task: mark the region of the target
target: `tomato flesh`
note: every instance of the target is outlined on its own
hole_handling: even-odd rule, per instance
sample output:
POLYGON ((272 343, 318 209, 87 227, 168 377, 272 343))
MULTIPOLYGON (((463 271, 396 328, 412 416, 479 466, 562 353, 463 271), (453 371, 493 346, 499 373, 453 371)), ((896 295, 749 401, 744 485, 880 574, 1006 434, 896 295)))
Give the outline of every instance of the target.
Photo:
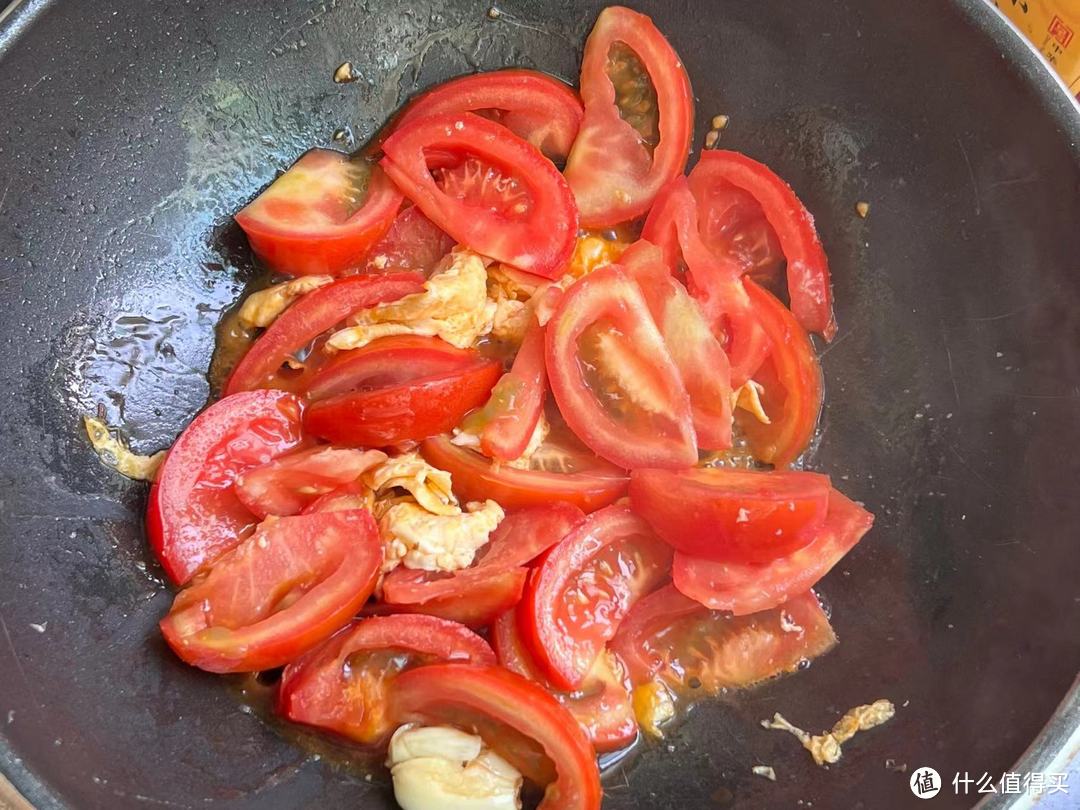
POLYGON ((532 273, 556 279, 571 258, 578 225, 577 209, 567 183, 552 163, 535 148, 500 125, 468 113, 419 118, 402 125, 384 143, 385 156, 381 163, 388 175, 433 222, 459 242, 484 255, 532 273))
POLYGON ((383 447, 407 441, 417 441, 449 430, 458 424, 466 413, 484 403, 501 374, 501 365, 495 361, 477 360, 466 366, 444 373, 414 379, 402 384, 340 394, 312 403, 306 411, 304 425, 306 430, 336 444, 366 447, 383 447))
POLYGON ((689 396, 638 287, 620 267, 612 265, 597 270, 574 283, 564 295, 546 327, 547 370, 552 392, 564 419, 576 436, 598 455, 623 468, 689 466, 697 461, 697 447, 689 396))
POLYGON ((228 395, 241 391, 266 387, 288 358, 309 345, 313 340, 357 311, 423 291, 423 277, 414 273, 398 273, 381 276, 362 276, 345 278, 307 294, 290 306, 260 336, 237 365, 226 384, 224 393, 228 395))
POLYGON ((488 665, 495 663, 494 653, 482 638, 460 624, 429 616, 397 615, 356 620, 298 660, 288 665, 283 672, 275 710, 289 720, 318 728, 362 744, 374 744, 386 740, 394 728, 386 714, 387 697, 396 676, 410 667, 440 661, 456 661, 488 665))
POLYGON ((314 149, 306 153, 268 188, 234 217, 245 232, 255 254, 274 271, 293 275, 320 274, 338 275, 361 265, 368 250, 389 228, 404 198, 379 167, 332 150, 314 149))
POLYGON ((599 810, 602 797, 598 768, 592 746, 567 710, 543 687, 498 666, 477 666, 461 664, 434 664, 401 673, 390 695, 390 713, 397 723, 417 721, 429 724, 449 724, 479 734, 490 747, 504 757, 526 777, 545 788, 544 797, 537 810, 599 810))
POLYGON ((529 579, 519 615, 519 627, 532 654, 549 679, 560 689, 575 689, 581 685, 607 641, 614 636, 620 621, 636 600, 657 587, 668 575, 672 553, 670 547, 657 538, 646 524, 626 507, 616 504, 593 514, 552 549, 529 579))
POLYGON ((631 473, 630 495, 632 508, 672 547, 686 554, 724 562, 765 563, 774 560, 810 543, 825 520, 829 502, 830 482, 827 476, 806 472, 759 472, 704 468, 692 468, 681 471, 655 470, 636 470, 631 473))
POLYGON ((437 226, 416 206, 408 206, 399 213, 384 236, 370 250, 365 268, 367 272, 380 273, 408 270, 419 272, 426 276, 430 275, 443 257, 450 253, 455 244, 454 240, 437 226))
POLYGON ((693 96, 689 79, 678 55, 647 16, 623 7, 613 6, 602 10, 587 40, 581 68, 581 94, 586 114, 566 165, 566 177, 574 193, 584 227, 609 227, 645 214, 663 185, 682 172, 689 154, 693 132, 693 96))
POLYGON ((279 667, 297 658, 345 625, 369 597, 375 585, 382 559, 381 542, 373 519, 367 511, 357 510, 279 518, 262 524, 257 531, 203 572, 178 594, 167 617, 159 623, 164 637, 177 655, 187 663, 212 672, 250 672, 279 667))
POLYGON ((747 687, 784 673, 796 671, 805 662, 822 655, 835 645, 836 637, 816 596, 809 591, 792 598, 784 607, 734 617, 720 611, 711 610, 682 595, 672 586, 667 586, 640 600, 624 621, 611 646, 626 665, 632 681, 636 686, 658 680, 683 697, 715 695, 726 689, 747 687))
POLYGON ((827 517, 807 545, 770 562, 758 565, 708 560, 676 553, 673 561, 672 578, 674 585, 684 594, 713 609, 729 611, 736 615, 745 615, 784 604, 787 600, 811 588, 843 558, 869 530, 873 523, 873 515, 835 490, 830 490, 827 517))
POLYGON ((229 396, 210 406, 192 421, 171 448, 151 488, 146 518, 147 531, 151 546, 171 581, 184 585, 194 573, 236 545, 257 520, 237 496, 232 484, 245 472, 267 462, 300 444, 302 402, 292 395, 276 391, 254 391, 229 396))

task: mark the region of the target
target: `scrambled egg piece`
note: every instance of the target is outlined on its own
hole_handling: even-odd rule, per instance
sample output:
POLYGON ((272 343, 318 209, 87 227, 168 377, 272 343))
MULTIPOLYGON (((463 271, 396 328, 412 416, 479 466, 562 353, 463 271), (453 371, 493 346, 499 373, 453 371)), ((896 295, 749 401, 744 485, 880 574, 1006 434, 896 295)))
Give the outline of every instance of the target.
POLYGON ((488 542, 491 533, 504 518, 505 513, 495 501, 466 503, 466 511, 458 514, 433 514, 414 502, 399 502, 389 508, 379 519, 380 531, 385 541, 383 571, 389 571, 401 564, 408 568, 432 571, 452 571, 468 567, 473 561, 476 551, 488 542))
POLYGON ((414 451, 390 458, 365 473, 362 480, 378 496, 396 488, 407 490, 418 504, 429 512, 439 515, 456 515, 462 512, 452 491, 452 481, 450 473, 433 467, 414 451))
POLYGON ((483 258, 469 250, 457 249, 446 258, 441 265, 426 281, 424 291, 359 312, 350 319, 354 325, 332 334, 326 345, 332 350, 359 348, 378 338, 402 334, 437 336, 459 348, 469 348, 480 337, 492 332, 496 304, 487 298, 487 272, 483 258))
POLYGON ((771 424, 771 420, 765 411, 760 397, 764 392, 764 386, 751 379, 732 392, 732 409, 741 408, 752 413, 757 420, 764 424, 771 424))
POLYGON ((391 771, 396 801, 405 810, 517 810, 521 807, 520 794, 523 782, 523 776, 505 760, 484 746, 481 738, 448 726, 419 727, 407 725, 399 728, 392 737, 389 746, 387 764, 391 771))
POLYGON ((88 438, 103 463, 126 477, 136 480, 152 481, 166 454, 164 450, 149 456, 134 454, 122 440, 113 436, 106 425, 100 420, 90 416, 83 416, 83 422, 88 438))
POLYGON ((577 237, 574 251, 566 272, 575 278, 579 278, 602 266, 616 262, 628 246, 625 242, 609 240, 591 234, 577 237))
POLYGON ((771 720, 761 720, 761 727, 786 731, 796 737, 811 754, 817 765, 832 764, 838 761, 842 755, 841 745, 852 738, 857 732, 870 729, 882 724, 895 716, 895 706, 888 700, 880 699, 871 704, 858 706, 848 711, 833 727, 831 731, 813 736, 793 725, 777 712, 771 720))
POLYGON ((491 335, 498 340, 520 345, 528 326, 531 313, 529 302, 539 289, 547 285, 538 278, 533 284, 533 277, 505 269, 497 263, 488 269, 487 293, 489 299, 494 305, 493 324, 491 335))
POLYGON ((273 323, 281 313, 299 297, 333 282, 334 278, 328 275, 304 276, 255 292, 245 299, 238 314, 239 321, 246 327, 267 327, 273 323))
POLYGON ((632 704, 635 716, 642 729, 651 736, 662 739, 664 735, 660 727, 664 723, 672 719, 675 715, 675 704, 674 699, 665 685, 659 681, 653 681, 641 685, 635 688, 632 693, 632 704))

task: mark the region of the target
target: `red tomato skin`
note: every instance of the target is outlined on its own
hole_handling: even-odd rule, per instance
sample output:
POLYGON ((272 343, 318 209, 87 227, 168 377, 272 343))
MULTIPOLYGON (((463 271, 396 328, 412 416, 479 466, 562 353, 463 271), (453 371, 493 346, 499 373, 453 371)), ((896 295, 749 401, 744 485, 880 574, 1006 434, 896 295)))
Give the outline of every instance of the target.
MULTIPOLYGON (((486 665, 495 664, 494 653, 486 641, 462 625, 431 616, 391 615, 355 620, 326 641, 286 667, 282 675, 275 706, 276 712, 289 720, 318 728, 361 743, 371 743, 385 737, 393 728, 381 728, 376 730, 376 739, 371 739, 364 721, 368 719, 362 691, 350 690, 346 666, 349 657, 365 650, 393 649, 442 661, 457 661, 486 665)), ((393 688, 392 681, 382 691, 393 688)))
POLYGON ((297 446, 301 440, 301 401, 292 395, 275 391, 258 391, 238 394, 218 401, 197 416, 173 444, 151 487, 146 517, 148 539, 167 576, 175 583, 183 586, 195 572, 238 544, 245 529, 257 521, 236 496, 231 485, 241 474, 297 446), (209 486, 199 486, 209 478, 209 486))
POLYGON ((380 164, 389 176, 434 223, 460 243, 484 255, 526 271, 550 278, 558 278, 572 255, 578 227, 577 207, 566 181, 553 164, 535 148, 500 125, 469 113, 416 118, 395 131, 383 145, 385 156, 380 164), (527 219, 512 218, 500 213, 465 204, 440 190, 429 170, 429 153, 439 155, 439 161, 461 162, 468 154, 500 169, 513 168, 515 177, 530 191, 532 202, 527 219))
POLYGON ((499 570, 477 571, 475 575, 458 582, 458 592, 448 596, 436 596, 421 602, 395 602, 385 601, 368 606, 365 610, 366 615, 410 614, 423 614, 453 621, 472 628, 486 628, 496 617, 511 609, 520 601, 527 579, 528 569, 521 567, 499 570))
POLYGON ((488 402, 484 407, 484 418, 488 420, 480 433, 480 446, 486 456, 504 461, 519 459, 525 451, 542 414, 547 390, 545 359, 544 329, 534 319, 528 328, 511 368, 496 385, 488 402))
POLYGON ((757 372, 757 380, 765 386, 762 402, 772 423, 764 426, 748 413, 737 415, 736 420, 746 436, 754 457, 778 468, 789 467, 809 445, 818 421, 824 395, 823 378, 819 362, 809 337, 789 310, 776 298, 752 281, 746 281, 745 287, 754 307, 757 320, 766 335, 770 345, 769 356, 757 372), (784 391, 778 398, 777 390, 784 391))
POLYGON ((335 444, 365 447, 384 447, 407 441, 417 441, 451 430, 468 411, 484 403, 501 374, 501 365, 495 361, 481 361, 448 373, 422 378, 382 389, 341 394, 312 403, 305 414, 304 429, 335 444))
POLYGON ((696 463, 698 455, 689 395, 654 323, 640 289, 618 265, 607 265, 578 280, 563 296, 546 327, 546 360, 549 383, 561 414, 575 435, 599 456, 624 469, 639 467, 681 468, 696 463), (645 354, 654 387, 664 392, 667 399, 665 417, 671 421, 671 435, 647 435, 648 427, 634 432, 608 413, 597 395, 590 389, 578 358, 578 342, 590 326, 602 321, 610 322, 638 352, 645 354))
POLYGON ((318 446, 301 452, 287 454, 240 474, 234 485, 237 496, 247 509, 261 520, 271 515, 285 516, 298 514, 319 497, 355 480, 364 472, 386 460, 385 454, 376 451, 318 446))
POLYGON ((282 518, 261 527, 178 594, 169 613, 159 624, 169 646, 185 662, 211 672, 251 672, 279 667, 299 657, 345 625, 366 601, 374 589, 382 558, 381 542, 373 519, 368 511, 358 510, 282 518), (317 580, 285 608, 273 611, 282 598, 278 592, 283 584, 317 580))
POLYGON ((658 680, 687 699, 718 694, 723 690, 747 687, 782 674, 796 671, 805 662, 823 654, 836 645, 836 636, 817 598, 812 591, 795 596, 785 606, 740 617, 708 609, 681 594, 671 584, 640 600, 624 621, 610 645, 626 666, 631 682, 636 686, 658 680), (782 614, 800 630, 784 631, 782 614), (712 651, 711 660, 702 659, 702 650, 712 651), (684 633, 696 631, 701 636, 688 639, 684 633), (696 688, 688 682, 696 678, 696 688))
POLYGON ((767 563, 810 543, 825 520, 829 502, 830 482, 828 476, 807 472, 757 472, 738 470, 692 468, 684 471, 636 470, 631 473, 630 496, 631 507, 673 548, 684 553, 713 560, 752 563, 767 563))
POLYGON ((788 185, 767 166, 740 153, 724 150, 704 151, 690 178, 691 187, 722 180, 748 192, 759 202, 767 220, 775 232, 787 262, 788 290, 794 317, 806 331, 820 333, 827 341, 833 338, 837 329, 832 306, 831 281, 827 258, 814 225, 813 217, 788 185))
POLYGON ((572 504, 588 514, 612 503, 625 493, 630 478, 622 471, 610 465, 599 468, 597 472, 566 474, 498 467, 479 454, 465 448, 454 446, 446 436, 439 436, 426 440, 421 446, 421 454, 434 466, 452 473, 456 493, 465 501, 493 498, 505 509, 511 510, 561 502, 572 504))
POLYGON ((460 664, 434 664, 401 673, 390 696, 390 714, 400 723, 415 721, 428 723, 457 722, 472 716, 486 721, 477 731, 495 751, 506 758, 528 778, 547 787, 537 810, 600 810, 602 795, 598 768, 591 745, 570 714, 544 688, 498 666, 476 666, 460 664), (534 741, 542 751, 519 751, 501 743, 499 726, 508 727, 534 741), (550 773, 550 763, 554 763, 554 774, 550 773))
POLYGON ((560 692, 551 687, 532 658, 520 636, 516 611, 512 609, 499 616, 492 625, 490 636, 499 664, 509 670, 544 686, 571 712, 598 754, 620 750, 633 742, 637 735, 638 727, 627 686, 619 676, 605 667, 602 675, 597 677, 590 673, 579 692, 560 692))
POLYGON ((565 161, 580 127, 584 112, 581 101, 573 89, 560 80, 538 71, 512 68, 467 75, 446 81, 423 93, 410 102, 392 126, 395 130, 410 121, 429 116, 494 110, 499 111, 497 121, 555 161, 565 161))
POLYGON ((592 515, 547 553, 543 561, 533 572, 526 587, 519 616, 519 629, 528 649, 547 678, 559 689, 572 690, 579 687, 607 641, 614 636, 620 621, 636 600, 657 587, 669 574, 672 550, 652 533, 651 529, 626 506, 615 504, 592 515), (590 593, 588 606, 581 602, 571 603, 568 590, 590 593), (614 566, 601 559, 604 552, 617 550, 621 553, 614 566), (565 606, 567 615, 564 620, 560 606, 565 606), (586 608, 592 609, 597 615, 587 614, 586 608), (635 555, 632 560, 626 557, 627 552, 635 555))
POLYGON ((362 347, 341 352, 311 377, 305 392, 311 401, 316 401, 340 394, 412 381, 424 377, 450 372, 476 363, 482 357, 475 350, 457 348, 439 338, 415 335, 397 335, 377 339, 362 347))
POLYGON ((693 93, 688 76, 676 52, 648 16, 623 7, 612 6, 602 10, 586 42, 581 71, 581 94, 586 113, 566 166, 566 176, 577 201, 583 227, 610 227, 646 214, 663 185, 683 171, 691 149, 694 114, 693 93), (618 115, 615 88, 606 72, 609 50, 616 41, 628 45, 641 59, 657 92, 660 139, 650 160, 635 129, 618 115))
POLYGON ((761 565, 705 560, 676 553, 673 561, 672 574, 673 583, 682 593, 713 609, 728 611, 739 616, 775 607, 810 589, 842 559, 871 528, 874 518, 873 514, 833 489, 829 497, 829 507, 824 523, 809 544, 771 562, 761 565))
POLYGON ((225 386, 224 395, 266 386, 268 380, 294 352, 307 346, 311 341, 355 312, 411 294, 423 292, 423 277, 414 273, 397 273, 380 276, 361 276, 345 278, 307 294, 293 304, 262 333, 233 371, 225 386))
MULTIPOLYGON (((291 229, 261 213, 259 197, 235 215, 236 222, 244 230, 253 251, 272 271, 294 275, 328 274, 336 276, 361 265, 369 250, 389 228, 403 201, 403 195, 377 166, 373 166, 366 201, 362 208, 340 224, 307 231, 291 229)), ((321 153, 327 153, 347 161, 347 157, 331 150, 316 149, 300 157, 299 163, 321 153)))

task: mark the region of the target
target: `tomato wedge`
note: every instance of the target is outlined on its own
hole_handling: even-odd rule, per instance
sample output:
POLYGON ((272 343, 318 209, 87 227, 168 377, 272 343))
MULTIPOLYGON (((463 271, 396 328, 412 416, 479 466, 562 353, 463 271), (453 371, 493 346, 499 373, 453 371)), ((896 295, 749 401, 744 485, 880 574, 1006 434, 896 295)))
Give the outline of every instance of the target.
POLYGON ((560 689, 575 689, 581 685, 607 641, 614 636, 620 621, 636 600, 653 590, 668 577, 672 553, 670 547, 657 538, 648 525, 624 506, 616 504, 594 513, 553 548, 530 578, 521 605, 519 628, 533 656, 548 678, 560 689))
POLYGON ((616 657, 605 651, 601 653, 579 690, 572 692, 561 692, 553 689, 540 671, 520 636, 516 610, 509 610, 498 618, 492 627, 491 638, 500 664, 507 669, 542 685, 551 690, 556 699, 569 710, 599 754, 618 750, 633 742, 637 733, 637 724, 622 664, 616 657))
POLYGON ((598 455, 621 467, 684 467, 696 463, 698 455, 689 396, 638 286, 620 267, 611 264, 580 279, 567 290, 546 327, 547 370, 552 392, 565 421, 577 437, 598 455))
POLYGON ((245 232, 255 254, 274 271, 293 275, 320 274, 337 275, 361 265, 368 250, 388 230, 404 198, 378 166, 333 150, 313 148, 234 217, 245 232))
POLYGON ((437 573, 399 567, 386 576, 383 583, 383 597, 388 611, 421 612, 454 619, 470 626, 485 626, 520 600, 527 573, 526 564, 557 543, 584 519, 584 512, 565 502, 523 509, 510 513, 494 531, 487 545, 480 549, 472 566, 449 574, 437 573))
POLYGON ((364 472, 386 460, 386 455, 380 451, 321 446, 285 455, 240 474, 235 483, 236 495, 247 508, 261 520, 271 515, 280 516, 296 515, 319 496, 332 492, 341 485, 354 481, 364 472))
POLYGON ((825 520, 809 544, 771 562, 761 565, 707 560, 676 553, 673 562, 672 575, 673 583, 683 594, 713 609, 729 611, 738 616, 772 608, 811 588, 851 550, 873 525, 873 514, 833 489, 829 494, 828 510, 825 520))
POLYGON ((501 374, 501 364, 493 360, 477 360, 467 365, 447 372, 414 379, 398 384, 340 394, 314 402, 307 409, 304 421, 305 430, 336 444, 370 447, 388 446, 406 441, 416 441, 448 431, 458 424, 466 413, 484 403, 501 374))
POLYGON ((289 357, 307 346, 317 337, 355 312, 423 290, 423 277, 414 273, 399 273, 382 276, 361 276, 346 278, 307 294, 293 304, 278 317, 256 341, 233 371, 225 387, 225 395, 266 386, 289 357))
POLYGON ((495 464, 488 458, 470 449, 454 445, 447 436, 439 436, 426 440, 421 447, 422 456, 433 466, 451 472, 455 491, 462 500, 494 499, 505 509, 510 510, 557 502, 573 504, 586 512, 592 512, 617 500, 626 490, 629 480, 625 472, 587 452, 560 443, 551 437, 530 460, 530 469, 523 469, 495 464))
POLYGON ((679 471, 637 469, 631 473, 630 496, 632 508, 672 547, 686 554, 724 562, 767 563, 810 543, 825 520, 830 498, 830 481, 827 476, 809 472, 764 472, 703 468, 693 468, 679 471))
POLYGON ((789 310, 775 297, 751 281, 746 281, 746 289, 754 306, 758 321, 767 336, 771 348, 768 357, 755 374, 755 380, 765 387, 760 401, 771 423, 763 424, 746 411, 736 413, 736 421, 748 440, 751 451, 757 459, 782 468, 794 462, 810 443, 817 423, 824 395, 821 369, 810 339, 789 310))
POLYGON ((570 189, 556 167, 531 145, 500 125, 469 112, 417 118, 398 128, 384 143, 383 169, 404 192, 438 226, 462 244, 482 254, 532 273, 557 279, 572 255, 578 224, 577 210, 570 189))
POLYGON ((353 481, 337 488, 330 492, 320 496, 310 503, 302 510, 301 514, 309 514, 322 512, 345 511, 356 509, 370 509, 373 501, 373 496, 370 489, 360 481, 353 481))
POLYGON ((565 175, 574 193, 584 227, 608 227, 644 215, 665 183, 682 173, 691 149, 694 112, 691 83, 677 54, 648 16, 614 5, 602 10, 587 40, 581 68, 581 94, 586 113, 567 163, 565 175))
POLYGON ((393 615, 355 621, 298 660, 288 665, 283 672, 275 710, 287 719, 328 731, 362 744, 383 742, 395 730, 386 714, 387 697, 397 675, 408 668, 440 661, 455 661, 488 665, 496 663, 494 653, 486 641, 463 625, 430 616, 393 615))
POLYGON ((184 585, 196 571, 236 545, 248 528, 258 521, 236 496, 233 484, 241 474, 297 446, 301 440, 301 402, 294 396, 276 390, 239 393, 216 402, 196 417, 172 446, 151 488, 145 523, 150 544, 171 581, 184 585))
POLYGON ((379 572, 383 554, 377 528, 369 512, 357 510, 273 519, 262 524, 255 533, 221 558, 177 595, 169 615, 160 622, 162 632, 175 653, 185 662, 211 672, 251 672, 279 667, 297 658, 344 626, 371 595, 379 572))
POLYGON ((830 274, 827 259, 814 225, 813 217, 786 183, 765 165, 737 152, 722 150, 710 150, 703 153, 699 162, 690 175, 690 186, 700 201, 711 187, 721 184, 733 186, 751 195, 757 202, 775 234, 787 263, 788 292, 794 317, 806 331, 820 333, 829 341, 835 335, 837 327, 833 313, 830 274))
POLYGON ((490 747, 510 762, 526 777, 546 788, 537 810, 599 810, 602 798, 599 773, 592 746, 566 709, 541 686, 497 666, 479 666, 450 663, 420 667, 400 674, 390 694, 390 715, 399 723, 417 721, 429 724, 450 724, 479 734, 490 747))
POLYGON ((474 350, 457 348, 439 338, 414 335, 398 335, 377 339, 359 348, 341 352, 311 377, 306 392, 311 400, 316 401, 340 394, 359 391, 366 391, 409 382, 425 377, 449 373, 474 364, 483 358, 474 350))
POLYGON ((365 268, 366 272, 379 273, 410 270, 429 275, 443 257, 450 253, 455 243, 453 239, 429 220, 418 207, 411 205, 401 210, 386 233, 370 250, 365 268))
POLYGON ((621 257, 621 264, 637 282, 689 395, 698 447, 711 450, 724 450, 732 446, 731 370, 727 355, 709 327, 698 305, 679 281, 673 277, 660 249, 643 240, 638 240, 621 257))
POLYGON ((660 247, 670 268, 676 269, 680 259, 686 266, 688 287, 699 305, 714 334, 720 339, 729 359, 732 387, 737 388, 753 376, 768 352, 768 340, 757 321, 755 311, 742 282, 743 267, 729 257, 712 255, 699 235, 698 208, 684 177, 679 177, 667 185, 660 194, 643 227, 642 238, 660 247))
POLYGON ((779 608, 737 617, 708 609, 681 594, 670 584, 640 600, 624 620, 611 646, 626 665, 632 682, 637 686, 657 679, 684 697, 715 695, 726 689, 745 687, 800 668, 804 663, 825 653, 836 644, 836 637, 816 596, 811 591, 799 594, 779 608))
POLYGON ((503 461, 514 461, 523 455, 542 415, 547 388, 544 346, 544 329, 532 318, 510 370, 499 379, 483 407, 467 416, 461 425, 464 430, 479 436, 481 450, 489 457, 503 461))
POLYGON ((409 122, 428 116, 474 112, 496 121, 555 161, 565 161, 579 129, 584 113, 581 101, 573 89, 560 80, 541 72, 524 69, 505 69, 464 76, 441 83, 410 102, 394 125, 395 130, 409 122))

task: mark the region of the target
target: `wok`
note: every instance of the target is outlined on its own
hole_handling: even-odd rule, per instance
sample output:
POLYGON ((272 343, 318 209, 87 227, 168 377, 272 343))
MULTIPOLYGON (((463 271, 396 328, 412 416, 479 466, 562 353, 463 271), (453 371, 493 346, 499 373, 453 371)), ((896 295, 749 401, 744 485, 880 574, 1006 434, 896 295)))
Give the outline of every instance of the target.
MULTIPOLYGON (((1076 696, 1060 706, 1080 666, 1080 557, 1076 549, 1080 501, 1080 118, 1077 107, 998 14, 978 0, 939 3, 634 0, 670 37, 687 65, 697 94, 698 144, 712 114, 731 115, 722 144, 764 160, 791 183, 814 213, 833 267, 840 334, 822 353, 828 393, 818 446, 809 462, 878 514, 874 531, 821 585, 842 643, 806 672, 703 705, 663 744, 645 744, 606 775, 606 808, 839 807, 887 808, 917 805, 907 781, 916 767, 1000 776, 1039 738, 1017 770, 1045 770, 1076 727, 1076 696), (890 724, 853 740, 839 765, 819 770, 793 739, 757 725, 776 710, 813 731, 828 727, 846 708, 881 697, 899 706, 890 724), (755 763, 775 767, 775 784, 750 773, 755 763), (866 220, 853 213, 860 199, 872 205, 866 220)), ((184 666, 166 650, 154 626, 172 599, 142 537, 145 489, 101 467, 82 435, 78 417, 103 405, 109 423, 123 425, 140 451, 164 448, 205 401, 213 325, 254 274, 246 243, 229 217, 306 147, 360 144, 409 94, 448 76, 507 65, 531 66, 574 80, 585 34, 602 4, 561 0, 501 0, 494 20, 487 0, 271 2, 234 3, 26 0, 0 22, 0 377, 6 386, 0 440, 0 767, 39 809, 392 807, 386 784, 292 745, 215 678, 184 666), (334 85, 330 74, 346 59, 362 74, 354 84, 334 85)), ((971 806, 947 784, 935 807, 971 806)))

